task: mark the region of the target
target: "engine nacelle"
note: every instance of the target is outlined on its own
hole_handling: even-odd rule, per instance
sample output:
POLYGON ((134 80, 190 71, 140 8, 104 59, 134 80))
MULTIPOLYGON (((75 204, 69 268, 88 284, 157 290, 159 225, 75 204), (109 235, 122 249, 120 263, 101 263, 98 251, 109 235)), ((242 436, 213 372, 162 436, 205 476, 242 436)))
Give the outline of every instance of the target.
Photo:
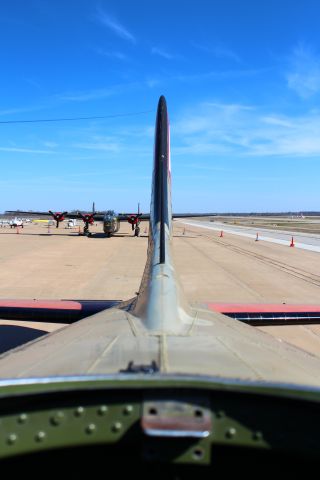
POLYGON ((94 214, 80 214, 81 216, 81 218, 85 224, 92 225, 94 222, 94 214))
POLYGON ((61 222, 65 219, 65 215, 69 212, 65 211, 66 212, 55 212, 49 211, 50 215, 53 217, 56 222, 56 228, 60 227, 59 226, 60 221, 61 222))
POLYGON ((142 213, 138 213, 140 214, 136 214, 128 215, 127 218, 128 223, 131 224, 132 228, 133 231, 134 229, 134 227, 139 225, 140 221, 141 221, 140 217, 142 216, 142 213))

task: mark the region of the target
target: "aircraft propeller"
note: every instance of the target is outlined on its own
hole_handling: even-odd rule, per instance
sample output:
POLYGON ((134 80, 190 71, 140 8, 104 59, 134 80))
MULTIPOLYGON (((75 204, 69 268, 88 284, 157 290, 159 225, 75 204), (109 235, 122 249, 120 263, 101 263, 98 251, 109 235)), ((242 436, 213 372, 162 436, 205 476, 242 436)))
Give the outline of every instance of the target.
POLYGON ((79 214, 85 225, 84 228, 84 234, 89 234, 89 225, 92 225, 94 222, 94 213, 88 214, 83 214, 79 212, 79 214))
POLYGON ((65 216, 68 212, 67 211, 63 212, 52 212, 50 209, 49 211, 50 215, 53 217, 56 222, 56 228, 59 228, 59 224, 65 219, 65 216))
POLYGON ((131 224, 132 230, 133 231, 134 229, 135 233, 135 236, 139 236, 140 232, 139 224, 140 224, 142 213, 140 213, 140 203, 138 203, 138 212, 137 214, 133 214, 127 215, 127 219, 129 224, 131 224))

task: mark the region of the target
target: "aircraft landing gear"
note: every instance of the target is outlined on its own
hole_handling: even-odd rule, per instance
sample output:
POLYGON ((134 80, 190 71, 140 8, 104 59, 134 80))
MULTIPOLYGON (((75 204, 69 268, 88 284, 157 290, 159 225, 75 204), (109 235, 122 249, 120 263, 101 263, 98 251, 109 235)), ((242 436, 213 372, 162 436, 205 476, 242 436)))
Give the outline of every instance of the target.
POLYGON ((137 238, 140 234, 140 228, 138 225, 135 229, 134 236, 137 236, 137 238))
POLYGON ((89 225, 87 224, 85 224, 84 229, 84 235, 88 237, 91 236, 91 232, 89 230, 89 225))

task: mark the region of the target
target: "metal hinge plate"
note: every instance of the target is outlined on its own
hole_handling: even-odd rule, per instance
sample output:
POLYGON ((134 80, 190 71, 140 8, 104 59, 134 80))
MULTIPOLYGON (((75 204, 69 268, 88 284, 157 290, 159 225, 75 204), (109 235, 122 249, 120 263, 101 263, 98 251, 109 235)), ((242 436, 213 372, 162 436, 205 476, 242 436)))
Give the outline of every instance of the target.
POLYGON ((154 437, 174 437, 197 438, 205 438, 210 435, 212 428, 212 420, 211 411, 205 401, 201 400, 191 401, 167 399, 159 400, 147 400, 143 403, 143 407, 141 423, 142 428, 145 434, 154 437))

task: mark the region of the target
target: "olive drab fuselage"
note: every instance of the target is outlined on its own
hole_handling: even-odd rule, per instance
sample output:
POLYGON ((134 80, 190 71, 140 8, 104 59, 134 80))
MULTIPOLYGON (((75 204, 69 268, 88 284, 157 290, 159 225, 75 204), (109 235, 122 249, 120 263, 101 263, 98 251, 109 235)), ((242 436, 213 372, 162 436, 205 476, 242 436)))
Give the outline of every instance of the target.
POLYGON ((103 229, 105 234, 110 235, 111 235, 119 231, 120 227, 120 221, 117 215, 113 211, 109 211, 104 215, 103 222, 103 229))

